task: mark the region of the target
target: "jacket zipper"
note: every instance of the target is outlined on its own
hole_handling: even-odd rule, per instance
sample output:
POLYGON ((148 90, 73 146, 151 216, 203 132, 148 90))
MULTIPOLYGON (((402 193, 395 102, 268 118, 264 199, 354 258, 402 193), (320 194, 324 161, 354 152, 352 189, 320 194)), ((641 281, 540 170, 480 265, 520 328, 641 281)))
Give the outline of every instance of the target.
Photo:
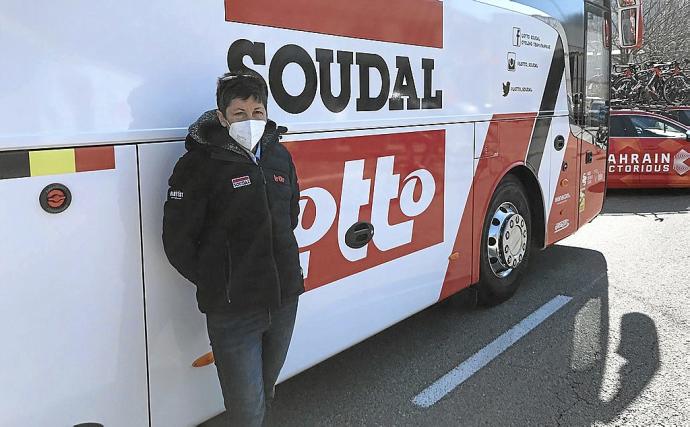
MULTIPOLYGON (((225 274, 226 280, 224 288, 227 303, 231 304, 230 290, 231 286, 232 261, 230 257, 230 251, 229 242, 226 236, 225 243, 225 248, 226 252, 225 257, 225 265, 226 263, 225 274)), ((221 157, 219 159, 226 161, 231 162, 234 160, 225 159, 221 157)), ((258 165, 255 161, 251 161, 252 164, 258 165)), ((265 184, 265 177, 263 177, 263 170, 262 172, 262 176, 265 184)))
POLYGON ((273 239, 272 217, 272 213, 269 202, 268 197, 268 191, 267 182, 263 168, 260 163, 263 158, 264 153, 262 152, 261 158, 257 164, 261 174, 264 186, 263 190, 264 196, 265 205, 268 213, 268 219, 270 238, 270 248, 276 270, 274 272, 277 285, 277 305, 280 306, 281 300, 280 279, 278 275, 277 268, 277 263, 274 256, 273 239))
MULTIPOLYGON (((280 306, 281 302, 281 295, 280 280, 277 269, 277 263, 275 259, 273 248, 273 235, 272 214, 268 197, 267 188, 267 182, 263 168, 261 165, 262 160, 272 147, 268 144, 262 147, 261 157, 255 161, 249 160, 258 167, 261 175, 264 187, 263 192, 264 203, 267 210, 270 237, 269 241, 271 253, 273 257, 273 261, 276 268, 274 272, 277 285, 277 305, 280 306)), ((230 294, 229 292, 230 286, 231 264, 229 247, 229 243, 226 241, 227 258, 228 266, 227 274, 228 278, 225 288, 228 303, 230 303, 230 294)), ((232 161, 234 160, 222 159, 226 161, 232 161)))

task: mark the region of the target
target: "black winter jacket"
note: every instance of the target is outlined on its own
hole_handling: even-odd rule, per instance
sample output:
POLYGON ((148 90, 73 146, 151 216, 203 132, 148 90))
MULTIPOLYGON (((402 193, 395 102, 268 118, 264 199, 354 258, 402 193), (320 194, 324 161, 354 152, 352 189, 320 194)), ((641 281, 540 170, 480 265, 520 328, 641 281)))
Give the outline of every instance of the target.
POLYGON ((200 312, 234 311, 238 309, 259 307, 276 308, 288 299, 304 292, 297 244, 293 231, 297 224, 299 211, 299 188, 295 168, 289 152, 279 142, 280 132, 286 130, 269 120, 261 140, 261 153, 257 165, 251 158, 228 134, 217 118, 214 110, 205 113, 190 127, 186 142, 187 153, 179 159, 169 180, 168 196, 164 206, 163 241, 166 254, 171 264, 186 278, 197 286, 196 296, 200 312))

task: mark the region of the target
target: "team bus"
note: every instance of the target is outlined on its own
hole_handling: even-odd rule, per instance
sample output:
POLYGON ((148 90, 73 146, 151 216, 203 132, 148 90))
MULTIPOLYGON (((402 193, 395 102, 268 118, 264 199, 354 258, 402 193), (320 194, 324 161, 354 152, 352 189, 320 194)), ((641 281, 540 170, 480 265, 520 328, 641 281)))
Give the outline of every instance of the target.
POLYGON ((245 66, 259 72, 270 85, 269 117, 290 130, 282 140, 294 157, 301 183, 301 213, 296 233, 307 292, 301 296, 296 326, 281 381, 472 285, 486 304, 498 304, 513 295, 531 254, 575 232, 600 212, 605 191, 611 34, 609 0, 413 0, 283 1, 263 0, 147 1, 123 0, 116 2, 69 2, 5 1, 0 12, 0 51, 4 57, 0 85, 0 303, 0 425, 192 426, 223 411, 203 316, 197 309, 193 287, 170 266, 161 247, 162 210, 173 165, 183 153, 187 127, 205 110, 213 109, 216 78, 228 70, 245 66))

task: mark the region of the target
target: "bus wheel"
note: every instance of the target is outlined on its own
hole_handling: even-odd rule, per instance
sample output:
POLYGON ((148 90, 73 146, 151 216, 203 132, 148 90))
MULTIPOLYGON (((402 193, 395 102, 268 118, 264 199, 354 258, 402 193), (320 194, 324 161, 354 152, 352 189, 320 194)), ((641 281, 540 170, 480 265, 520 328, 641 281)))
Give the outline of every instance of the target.
POLYGON ((509 175, 500 184, 492 197, 483 226, 480 259, 480 280, 478 286, 479 301, 485 305, 496 305, 510 298, 515 292, 519 284, 520 277, 527 267, 531 248, 531 216, 530 207, 523 186, 515 176, 509 175))

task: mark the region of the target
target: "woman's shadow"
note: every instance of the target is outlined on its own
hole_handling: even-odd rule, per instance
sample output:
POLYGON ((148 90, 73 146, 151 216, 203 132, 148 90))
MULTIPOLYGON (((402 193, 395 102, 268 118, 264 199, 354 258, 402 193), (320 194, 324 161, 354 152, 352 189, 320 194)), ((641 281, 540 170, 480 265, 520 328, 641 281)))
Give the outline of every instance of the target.
POLYGON ((621 321, 621 334, 620 343, 616 352, 624 361, 618 371, 618 384, 617 391, 606 401, 600 401, 597 406, 596 421, 611 422, 627 408, 634 399, 638 398, 660 367, 660 357, 658 333, 654 322, 649 316, 636 312, 624 314, 621 321))

